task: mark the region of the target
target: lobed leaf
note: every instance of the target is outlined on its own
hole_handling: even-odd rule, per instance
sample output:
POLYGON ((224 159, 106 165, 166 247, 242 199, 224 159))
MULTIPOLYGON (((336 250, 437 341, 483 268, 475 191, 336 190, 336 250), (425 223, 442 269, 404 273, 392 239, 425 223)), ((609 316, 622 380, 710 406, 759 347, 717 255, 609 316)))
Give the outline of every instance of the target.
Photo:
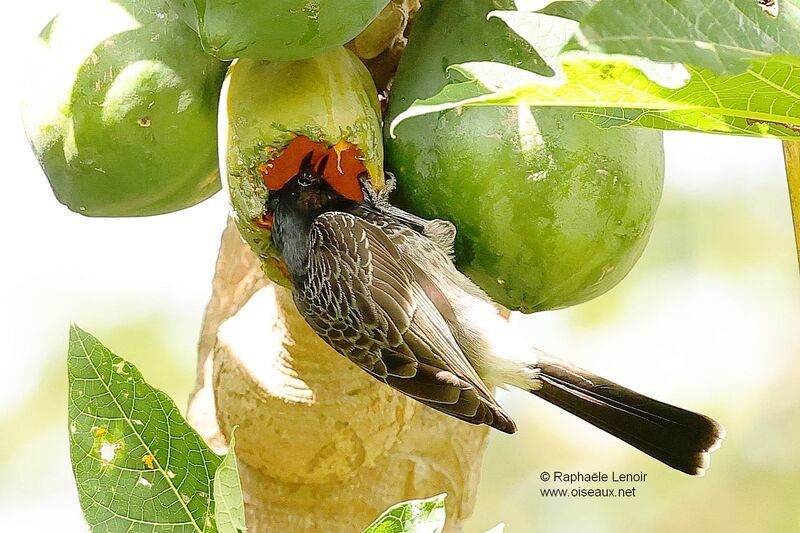
POLYGON ((599 2, 580 19, 580 27, 566 50, 581 49, 597 52, 641 56, 655 61, 676 62, 693 65, 718 75, 739 73, 749 68, 751 60, 776 55, 800 55, 800 0, 776 0, 774 11, 754 0, 684 0, 678 1, 656 0, 633 2, 629 0, 604 0, 599 2))
POLYGON ((545 14, 564 3, 586 9, 586 3, 561 0, 535 12, 509 11, 492 13, 537 48, 552 71, 535 73, 498 63, 476 62, 453 65, 449 69, 460 74, 463 80, 446 85, 436 96, 416 101, 390 123, 390 135, 394 136, 397 126, 411 117, 467 106, 494 105, 523 105, 545 107, 568 107, 602 127, 634 126, 797 140, 800 135, 800 0, 786 0, 777 21, 752 1, 755 10, 747 8, 740 0, 716 0, 713 5, 726 7, 748 21, 757 16, 759 22, 741 23, 723 36, 715 26, 701 34, 697 27, 707 14, 696 1, 632 3, 618 0, 602 0, 584 14, 577 37, 570 41, 569 32, 579 26, 572 20, 545 14), (661 14, 661 18, 638 19, 643 3, 661 14), (652 37, 660 33, 676 36, 671 46, 652 37), (563 51, 580 41, 591 51, 563 51), (715 63, 703 54, 709 50, 717 50, 715 63), (683 61, 686 65, 657 63, 651 60, 683 61), (727 54, 719 53, 718 43, 726 43, 727 54), (696 12, 697 18, 688 20, 686 11, 696 12), (671 29, 662 28, 669 13, 671 29), (609 50, 639 55, 609 54, 609 50), (705 35, 708 41, 690 41, 705 35))

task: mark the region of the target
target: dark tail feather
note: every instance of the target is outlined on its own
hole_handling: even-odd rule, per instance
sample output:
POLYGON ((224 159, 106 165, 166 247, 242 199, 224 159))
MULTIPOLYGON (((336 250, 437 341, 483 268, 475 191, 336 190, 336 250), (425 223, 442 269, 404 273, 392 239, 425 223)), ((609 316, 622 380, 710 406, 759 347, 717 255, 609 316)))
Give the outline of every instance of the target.
POLYGON ((538 365, 542 387, 531 392, 626 442, 658 460, 676 469, 691 475, 703 475, 709 463, 709 453, 718 447, 725 435, 724 429, 712 419, 647 397, 577 367, 552 358, 541 356, 538 365))

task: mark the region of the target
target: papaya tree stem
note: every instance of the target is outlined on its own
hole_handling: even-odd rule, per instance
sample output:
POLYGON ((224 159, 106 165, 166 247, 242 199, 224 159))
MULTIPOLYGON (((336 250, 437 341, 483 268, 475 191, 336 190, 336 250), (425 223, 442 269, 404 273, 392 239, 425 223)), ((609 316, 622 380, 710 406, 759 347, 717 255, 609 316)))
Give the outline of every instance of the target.
POLYGON ((784 141, 783 144, 789 193, 790 203, 792 211, 796 248, 797 252, 799 265, 800 265, 800 141, 784 141))
POLYGON ((211 297, 202 326, 196 388, 190 401, 187 418, 215 451, 224 452, 232 427, 237 424, 236 447, 249 533, 323 531, 327 533, 350 533, 364 530, 385 509, 398 502, 447 492, 447 532, 461 531, 463 521, 472 513, 488 427, 464 423, 413 401, 375 379, 327 346, 310 328, 296 310, 290 291, 269 281, 261 271, 255 254, 244 244, 234 224, 230 221, 223 235, 211 297))

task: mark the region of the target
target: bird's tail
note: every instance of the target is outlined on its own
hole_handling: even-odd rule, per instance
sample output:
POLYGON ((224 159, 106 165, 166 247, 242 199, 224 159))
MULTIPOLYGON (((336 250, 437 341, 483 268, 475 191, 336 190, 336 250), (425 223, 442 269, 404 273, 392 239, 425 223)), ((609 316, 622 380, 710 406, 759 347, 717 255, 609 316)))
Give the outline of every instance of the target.
POLYGON ((682 409, 650 398, 567 363, 541 355, 538 365, 541 387, 531 392, 626 442, 667 465, 691 475, 703 475, 709 463, 709 453, 718 447, 725 435, 724 429, 715 421, 703 415, 682 409))

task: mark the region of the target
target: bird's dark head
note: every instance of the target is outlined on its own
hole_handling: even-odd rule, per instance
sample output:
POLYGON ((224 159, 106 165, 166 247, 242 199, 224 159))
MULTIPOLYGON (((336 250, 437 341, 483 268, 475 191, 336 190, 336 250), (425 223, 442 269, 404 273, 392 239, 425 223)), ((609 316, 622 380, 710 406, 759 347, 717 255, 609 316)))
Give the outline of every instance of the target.
POLYGON ((312 162, 313 152, 309 152, 302 161, 297 174, 278 190, 270 191, 267 210, 278 216, 279 211, 286 215, 290 210, 294 215, 306 218, 310 221, 326 211, 334 209, 343 202, 347 202, 347 199, 333 189, 324 178, 324 172, 329 159, 328 155, 323 156, 315 168, 312 162))
POLYGON ((324 177, 325 168, 328 163, 329 155, 324 155, 315 168, 312 162, 314 153, 310 152, 303 158, 297 173, 279 189, 270 191, 265 213, 270 217, 273 241, 294 281, 305 275, 307 266, 309 237, 311 227, 315 219, 323 213, 330 211, 346 210, 356 203, 335 191, 324 177))

